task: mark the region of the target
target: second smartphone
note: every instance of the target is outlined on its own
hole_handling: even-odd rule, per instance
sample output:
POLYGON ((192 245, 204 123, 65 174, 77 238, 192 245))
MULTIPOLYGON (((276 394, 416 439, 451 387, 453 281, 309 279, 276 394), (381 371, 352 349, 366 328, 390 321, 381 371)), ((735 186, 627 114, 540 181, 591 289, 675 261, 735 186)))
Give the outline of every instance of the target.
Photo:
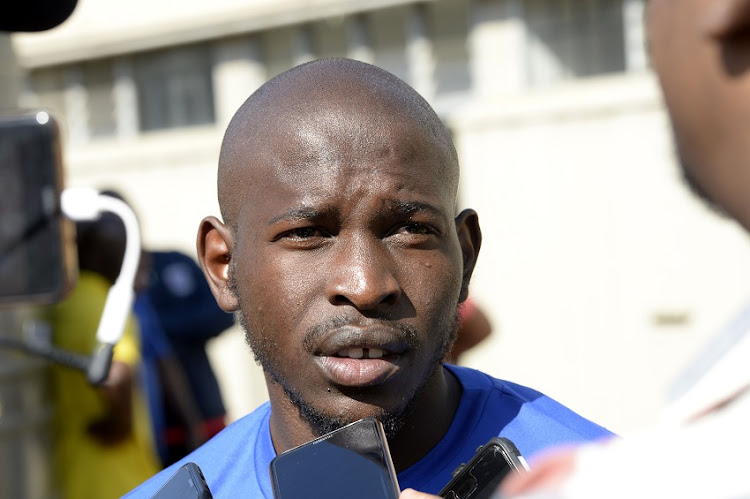
POLYGON ((188 462, 177 470, 172 476, 157 492, 151 499, 213 499, 203 474, 198 465, 192 462, 188 462))
POLYGON ((399 489, 382 424, 374 419, 366 418, 350 424, 303 445, 281 453, 271 461, 270 468, 273 491, 275 499, 307 499, 314 497, 333 499, 398 499, 399 489))
POLYGON ((526 471, 528 467, 520 453, 512 441, 503 437, 494 437, 478 449, 476 453, 469 462, 460 466, 454 471, 452 480, 440 491, 439 496, 448 499, 489 499, 494 493, 500 483, 507 475, 526 471))

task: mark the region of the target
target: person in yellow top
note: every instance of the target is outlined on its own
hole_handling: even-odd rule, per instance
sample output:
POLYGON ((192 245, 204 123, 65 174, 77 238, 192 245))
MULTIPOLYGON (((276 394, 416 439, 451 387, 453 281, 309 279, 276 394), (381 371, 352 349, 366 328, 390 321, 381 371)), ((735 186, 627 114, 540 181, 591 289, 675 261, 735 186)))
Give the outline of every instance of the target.
MULTIPOLYGON (((119 497, 159 470, 152 437, 146 401, 139 377, 140 352, 136 320, 131 317, 128 321, 122 338, 115 347, 113 363, 106 381, 98 388, 89 384, 84 373, 61 366, 53 366, 51 383, 55 408, 54 425, 55 436, 54 473, 62 499, 103 499, 119 497)), ((106 216, 96 222, 78 224, 77 234, 80 274, 77 285, 65 300, 48 310, 47 316, 53 329, 53 341, 57 347, 84 354, 91 354, 96 342, 96 332, 109 288, 118 275, 124 249, 124 228, 118 219, 106 216)))

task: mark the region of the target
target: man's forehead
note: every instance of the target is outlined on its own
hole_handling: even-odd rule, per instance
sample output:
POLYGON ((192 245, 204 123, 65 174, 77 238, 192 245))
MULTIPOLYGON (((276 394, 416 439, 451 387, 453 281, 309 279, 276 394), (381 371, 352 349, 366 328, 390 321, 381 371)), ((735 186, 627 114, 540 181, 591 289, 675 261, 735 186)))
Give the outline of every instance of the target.
POLYGON ((329 220, 348 218, 352 213, 367 214, 368 219, 377 219, 379 215, 400 214, 405 216, 418 211, 438 214, 443 218, 452 218, 455 214, 455 188, 429 160, 414 164, 394 160, 381 162, 291 164, 276 163, 272 168, 244 168, 237 176, 234 185, 237 193, 236 218, 243 224, 251 220, 262 224, 271 223, 275 219, 302 219, 325 218, 329 220))
POLYGON ((244 193, 243 199, 250 203, 255 203, 263 199, 279 197, 318 200, 364 196, 378 191, 381 197, 394 199, 445 196, 452 198, 452 183, 446 181, 441 168, 436 166, 437 160, 431 156, 413 161, 383 159, 330 161, 326 159, 306 162, 286 162, 276 159, 263 166, 238 168, 232 183, 236 189, 244 193))
POLYGON ((262 181, 269 167, 293 180, 298 177, 312 177, 308 168, 312 165, 342 166, 353 159, 362 160, 364 151, 371 156, 412 155, 418 149, 440 158, 435 160, 449 184, 457 184, 457 161, 449 133, 429 106, 414 90, 394 76, 378 68, 354 61, 334 61, 304 66, 302 70, 294 69, 265 85, 246 102, 230 123, 222 148, 219 166, 219 200, 225 218, 237 200, 232 193, 239 177, 255 176, 262 181))
POLYGON ((307 114, 289 117, 281 121, 282 125, 264 126, 254 124, 245 141, 236 141, 233 167, 235 181, 241 179, 263 184, 273 181, 286 183, 307 182, 311 188, 315 185, 324 186, 367 175, 374 181, 378 175, 389 177, 418 177, 430 182, 438 182, 445 172, 454 168, 454 159, 447 147, 422 127, 418 120, 381 110, 371 112, 343 109, 317 115, 307 114))

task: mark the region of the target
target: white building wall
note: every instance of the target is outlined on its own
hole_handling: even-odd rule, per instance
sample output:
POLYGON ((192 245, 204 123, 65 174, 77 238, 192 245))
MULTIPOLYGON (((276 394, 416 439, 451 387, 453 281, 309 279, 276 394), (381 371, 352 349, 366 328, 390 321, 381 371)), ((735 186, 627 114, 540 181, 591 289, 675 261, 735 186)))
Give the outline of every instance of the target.
POLYGON ((464 203, 477 209, 484 236, 482 252, 473 283, 473 293, 489 310, 497 331, 486 346, 470 353, 466 361, 496 375, 536 387, 618 431, 627 432, 652 420, 664 404, 666 389, 699 347, 750 298, 745 282, 750 268, 750 248, 744 234, 730 222, 720 220, 694 199, 681 183, 655 82, 648 73, 628 77, 604 78, 542 94, 478 105, 457 119, 458 145, 465 166, 462 187, 464 203))
POLYGON ((524 49, 524 27, 518 20, 522 12, 521 0, 502 2, 475 2, 472 6, 469 19, 470 27, 466 45, 471 55, 468 62, 473 85, 472 89, 475 99, 500 93, 516 93, 522 90, 525 84, 524 64, 520 60, 520 55, 524 49))
MULTIPOLYGON (((154 248, 178 248, 193 254, 196 229, 203 215, 218 214, 215 181, 216 162, 223 129, 235 109, 259 84, 299 61, 322 56, 347 54, 378 64, 423 90, 454 132, 462 163, 461 203, 478 209, 485 242, 471 291, 497 327, 493 338, 465 358, 466 363, 543 391, 618 432, 627 432, 651 420, 663 405, 665 388, 702 342, 746 302, 750 251, 746 238, 736 227, 707 213, 680 184, 659 94, 642 50, 638 0, 625 0, 627 73, 529 88, 526 53, 529 36, 521 22, 522 0, 435 0, 416 7, 409 1, 185 2, 185 14, 166 22, 174 11, 166 2, 148 1, 153 22, 124 23, 138 15, 113 15, 111 8, 125 9, 123 2, 84 0, 66 31, 15 38, 21 62, 29 68, 103 55, 129 54, 145 47, 177 45, 202 38, 211 45, 216 124, 144 133, 133 130, 138 115, 118 110, 118 135, 96 139, 73 133, 80 125, 72 118, 66 129, 81 140, 65 144, 69 184, 119 188, 142 214, 145 244, 154 248)), ((262 379, 236 328, 210 345, 232 417, 241 416, 266 397, 262 379)), ((122 62, 115 64, 117 103, 133 102, 132 76, 122 62)), ((74 81, 66 96, 79 106, 74 81)))
POLYGON ((213 52, 214 58, 213 78, 214 102, 217 128, 221 130, 225 129, 231 118, 239 107, 252 92, 264 83, 267 78, 266 70, 263 64, 262 51, 258 37, 237 37, 215 43, 213 52))

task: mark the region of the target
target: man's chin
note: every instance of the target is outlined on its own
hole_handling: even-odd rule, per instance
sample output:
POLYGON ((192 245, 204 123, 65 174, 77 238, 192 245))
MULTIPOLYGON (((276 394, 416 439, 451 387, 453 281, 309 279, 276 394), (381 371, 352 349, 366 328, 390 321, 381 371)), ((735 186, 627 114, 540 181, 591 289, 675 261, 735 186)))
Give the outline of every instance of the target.
POLYGON ((289 399, 299 412, 301 419, 307 423, 316 435, 320 436, 364 418, 373 418, 378 420, 382 423, 387 436, 392 438, 404 425, 405 416, 409 411, 409 405, 388 411, 376 405, 369 404, 349 398, 349 403, 336 404, 341 410, 337 413, 331 413, 326 410, 330 405, 323 409, 317 408, 304 400, 301 396, 285 389, 289 399))
POLYGON ((681 167, 683 181, 686 183, 690 191, 697 197, 703 201, 706 207, 716 214, 723 218, 729 217, 725 210, 716 202, 712 198, 695 177, 693 173, 693 170, 689 164, 682 162, 681 167))

